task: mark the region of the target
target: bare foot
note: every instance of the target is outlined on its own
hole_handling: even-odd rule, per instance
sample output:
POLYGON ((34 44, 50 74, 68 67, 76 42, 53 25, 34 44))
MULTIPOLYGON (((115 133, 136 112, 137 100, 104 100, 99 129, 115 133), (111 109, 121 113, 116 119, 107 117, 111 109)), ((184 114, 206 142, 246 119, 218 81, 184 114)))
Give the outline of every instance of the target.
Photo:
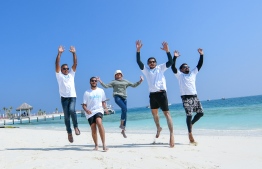
POLYGON ((92 150, 97 151, 98 150, 98 146, 94 146, 96 147, 92 150))
POLYGON ((189 135, 189 137, 190 143, 194 143, 195 141, 193 137, 192 133, 187 134, 189 135))
POLYGON ((160 128, 157 129, 156 139, 157 138, 158 138, 160 134, 160 133, 162 130, 161 126, 160 128))
POLYGON ((121 134, 122 134, 124 138, 128 138, 127 137, 124 130, 122 130, 121 134))
POLYGON ((172 133, 170 136, 170 148, 174 148, 175 145, 174 140, 174 135, 172 133))
POLYGON ((103 149, 104 153, 105 152, 109 150, 104 144, 103 149))

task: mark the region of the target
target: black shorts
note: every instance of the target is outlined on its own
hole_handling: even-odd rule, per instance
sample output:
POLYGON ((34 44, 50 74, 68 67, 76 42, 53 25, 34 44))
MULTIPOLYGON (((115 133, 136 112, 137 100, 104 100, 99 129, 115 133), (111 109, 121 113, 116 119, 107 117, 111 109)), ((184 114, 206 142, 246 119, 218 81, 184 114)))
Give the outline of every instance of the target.
POLYGON ((151 92, 149 96, 150 100, 150 108, 152 109, 156 109, 161 108, 162 111, 169 111, 168 102, 166 91, 163 91, 159 92, 151 92))
POLYGON ((88 117, 88 121, 90 125, 90 126, 94 123, 96 123, 96 119, 99 118, 103 119, 103 114, 101 113, 96 113, 96 114, 89 118, 88 117))
POLYGON ((187 116, 192 116, 193 111, 194 112, 199 113, 203 113, 203 109, 201 103, 198 98, 197 95, 183 95, 185 96, 181 96, 183 104, 183 106, 185 110, 187 116))

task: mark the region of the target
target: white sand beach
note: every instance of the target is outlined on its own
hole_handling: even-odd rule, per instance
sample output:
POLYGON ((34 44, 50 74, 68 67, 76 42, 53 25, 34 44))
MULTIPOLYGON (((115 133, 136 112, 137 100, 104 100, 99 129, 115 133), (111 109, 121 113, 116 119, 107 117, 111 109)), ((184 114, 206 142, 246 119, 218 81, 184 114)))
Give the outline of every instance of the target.
POLYGON ((44 130, 37 130, 17 128, 0 128, 1 140, 0 159, 1 169, 26 169, 77 168, 130 169, 143 168, 158 169, 162 168, 189 169, 225 169, 240 168, 260 169, 262 166, 262 137, 228 136, 204 136, 198 135, 194 137, 198 142, 197 146, 189 145, 187 135, 175 135, 175 148, 169 148, 168 144, 169 136, 166 134, 161 134, 159 139, 155 140, 157 144, 151 144, 154 140, 154 135, 150 134, 127 134, 128 138, 124 139, 120 133, 106 133, 106 140, 109 151, 103 152, 101 146, 98 151, 93 151, 94 146, 90 131, 86 132, 81 132, 80 136, 74 136, 74 143, 69 143, 67 139, 67 135, 65 131, 44 130))

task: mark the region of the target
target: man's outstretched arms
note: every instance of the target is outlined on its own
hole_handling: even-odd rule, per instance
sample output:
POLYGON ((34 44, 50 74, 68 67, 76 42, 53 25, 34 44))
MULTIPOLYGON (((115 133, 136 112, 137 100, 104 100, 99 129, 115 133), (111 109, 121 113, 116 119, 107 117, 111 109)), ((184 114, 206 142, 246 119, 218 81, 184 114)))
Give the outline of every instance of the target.
POLYGON ((203 49, 199 48, 198 51, 200 55, 200 57, 198 63, 196 67, 198 68, 198 72, 200 70, 203 64, 203 56, 204 54, 203 49))
POLYGON ((141 62, 140 57, 140 50, 143 44, 142 45, 141 40, 137 40, 136 43, 136 50, 137 48, 136 53, 136 60, 138 65, 141 70, 145 69, 144 68, 144 64, 141 62))
POLYGON ((61 56, 64 51, 64 47, 60 45, 58 48, 58 52, 55 63, 56 71, 56 73, 59 73, 60 71, 60 60, 61 56))
POLYGON ((175 73, 176 74, 177 73, 177 69, 175 65, 176 63, 176 59, 180 56, 179 52, 175 50, 174 52, 173 63, 171 68, 174 74, 175 73))
POLYGON ((173 63, 172 57, 169 51, 168 43, 164 41, 162 44, 163 47, 161 49, 165 51, 166 51, 168 57, 168 61, 166 62, 166 66, 167 68, 171 66, 173 63))

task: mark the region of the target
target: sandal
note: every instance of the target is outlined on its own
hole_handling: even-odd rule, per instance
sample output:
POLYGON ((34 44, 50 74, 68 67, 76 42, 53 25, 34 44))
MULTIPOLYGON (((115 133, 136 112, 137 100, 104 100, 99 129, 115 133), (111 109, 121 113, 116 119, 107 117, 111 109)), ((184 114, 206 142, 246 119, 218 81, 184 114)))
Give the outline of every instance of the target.
POLYGON ((125 139, 126 138, 128 137, 126 135, 123 129, 121 133, 125 139))
POLYGON ((75 133, 76 135, 80 135, 80 131, 78 127, 75 128, 75 133))
POLYGON ((72 133, 68 133, 68 139, 70 143, 73 143, 73 138, 72 133))

